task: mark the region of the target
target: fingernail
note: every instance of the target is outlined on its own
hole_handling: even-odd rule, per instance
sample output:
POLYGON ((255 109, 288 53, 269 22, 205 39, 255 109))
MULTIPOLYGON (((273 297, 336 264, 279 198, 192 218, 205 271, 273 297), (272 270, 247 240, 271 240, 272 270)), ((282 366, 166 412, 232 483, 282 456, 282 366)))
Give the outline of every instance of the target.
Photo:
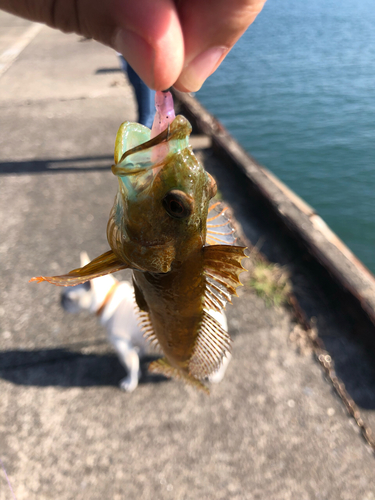
POLYGON ((179 78, 179 82, 188 90, 194 92, 199 90, 206 79, 215 69, 219 61, 223 55, 228 49, 225 47, 213 47, 195 57, 182 72, 179 78))
POLYGON ((115 36, 113 44, 114 48, 123 55, 126 60, 134 70, 149 87, 153 88, 154 80, 154 60, 155 54, 153 49, 144 38, 130 30, 124 29, 119 29, 115 36))

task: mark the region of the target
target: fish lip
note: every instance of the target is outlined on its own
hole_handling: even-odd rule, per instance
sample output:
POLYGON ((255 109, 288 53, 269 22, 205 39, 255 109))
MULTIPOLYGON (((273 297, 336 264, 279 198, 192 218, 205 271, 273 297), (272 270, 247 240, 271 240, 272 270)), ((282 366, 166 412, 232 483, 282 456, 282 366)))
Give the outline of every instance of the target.
POLYGON ((132 243, 138 245, 142 247, 148 248, 150 247, 161 248, 166 246, 170 246, 173 242, 174 241, 172 237, 165 241, 161 242, 158 240, 149 241, 145 242, 140 239, 135 237, 128 231, 127 236, 132 243))

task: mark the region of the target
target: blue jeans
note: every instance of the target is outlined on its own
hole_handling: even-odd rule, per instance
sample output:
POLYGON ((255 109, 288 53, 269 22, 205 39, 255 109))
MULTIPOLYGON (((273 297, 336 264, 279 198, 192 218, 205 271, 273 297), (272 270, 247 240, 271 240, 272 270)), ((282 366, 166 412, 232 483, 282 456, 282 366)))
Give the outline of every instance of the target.
POLYGON ((132 86, 133 86, 137 102, 138 112, 138 123, 142 124, 151 129, 155 113, 155 91, 150 89, 141 79, 126 61, 122 55, 119 55, 120 62, 122 70, 127 73, 128 78, 132 86))

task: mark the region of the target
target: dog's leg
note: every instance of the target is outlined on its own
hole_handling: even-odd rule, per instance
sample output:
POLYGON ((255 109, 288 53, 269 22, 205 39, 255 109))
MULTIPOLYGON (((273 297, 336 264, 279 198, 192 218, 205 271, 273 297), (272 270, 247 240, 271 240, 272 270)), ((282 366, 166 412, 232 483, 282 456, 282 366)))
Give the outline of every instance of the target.
POLYGON ((126 392, 131 392, 135 390, 138 385, 139 378, 141 373, 140 368, 140 362, 139 357, 137 352, 129 341, 113 336, 112 335, 110 339, 116 350, 121 363, 127 371, 127 376, 120 381, 120 388, 126 392))

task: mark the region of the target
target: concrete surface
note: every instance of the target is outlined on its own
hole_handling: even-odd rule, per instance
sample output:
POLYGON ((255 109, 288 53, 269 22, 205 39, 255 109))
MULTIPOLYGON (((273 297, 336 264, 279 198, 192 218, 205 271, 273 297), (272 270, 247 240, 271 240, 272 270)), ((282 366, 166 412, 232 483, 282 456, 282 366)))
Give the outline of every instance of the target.
MULTIPOLYGON (((0 79, 0 454, 18 500, 71 499, 166 499, 373 500, 375 491, 374 459, 322 375, 319 366, 308 356, 299 356, 288 340, 294 325, 287 310, 269 308, 246 287, 228 312, 230 331, 234 339, 233 358, 223 382, 207 397, 172 381, 160 381, 148 376, 132 395, 123 394, 116 386, 124 373, 95 318, 88 315, 71 316, 59 307, 59 289, 46 284, 28 284, 28 279, 36 274, 59 273, 77 266, 80 250, 87 250, 92 258, 107 249, 105 229, 117 183, 110 171, 115 135, 121 121, 136 118, 130 88, 124 84, 114 53, 105 47, 44 28, 0 79)), ((6 32, 20 25, 16 19, 0 12, 2 46, 6 32)), ((0 469, 0 500, 13 498, 0 469)))

